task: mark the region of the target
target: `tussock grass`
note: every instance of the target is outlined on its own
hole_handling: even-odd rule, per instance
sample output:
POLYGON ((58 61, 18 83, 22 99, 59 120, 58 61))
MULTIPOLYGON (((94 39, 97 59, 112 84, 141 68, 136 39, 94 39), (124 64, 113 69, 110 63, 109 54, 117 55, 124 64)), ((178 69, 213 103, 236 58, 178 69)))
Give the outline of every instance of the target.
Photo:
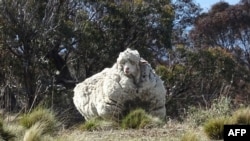
POLYGON ((38 123, 38 124, 42 124, 44 129, 43 128, 44 132, 51 132, 55 130, 58 125, 59 122, 58 122, 54 113, 54 112, 48 109, 42 108, 43 107, 39 107, 27 114, 24 114, 19 121, 20 124, 25 127, 29 129, 30 128, 38 123))
POLYGON ((121 123, 121 127, 124 129, 130 129, 128 128, 136 129, 147 128, 154 127, 158 126, 163 123, 160 119, 156 118, 153 117, 149 115, 142 109, 137 109, 133 111, 132 111, 126 116, 122 119, 121 123))
POLYGON ((231 124, 232 122, 231 118, 229 117, 221 117, 217 118, 213 118, 207 121, 204 125, 204 131, 205 133, 210 139, 217 140, 223 139, 224 129, 224 125, 227 124, 231 124))
POLYGON ((199 141, 198 135, 197 135, 195 131, 191 130, 193 131, 189 131, 185 133, 184 134, 181 138, 180 140, 183 141, 199 141))
POLYGON ((232 114, 232 118, 236 124, 239 124, 250 125, 250 108, 248 107, 246 108, 241 108, 237 110, 232 114))
POLYGON ((44 130, 46 127, 46 125, 42 122, 37 122, 33 125, 25 132, 23 141, 40 141, 42 140, 42 136, 44 132, 44 130))
POLYGON ((110 121, 104 120, 100 118, 94 118, 92 119, 88 121, 87 121, 81 125, 79 127, 80 130, 85 131, 93 131, 106 130, 118 128, 118 123, 114 122, 115 121, 110 121))
POLYGON ((12 139, 16 137, 15 136, 11 131, 5 129, 3 125, 3 122, 0 118, 0 140, 3 139, 1 140, 8 141, 12 139))
POLYGON ((39 107, 27 114, 21 115, 12 120, 1 120, 0 116, 0 141, 4 140, 15 141, 68 141, 79 141, 77 140, 85 141, 92 140, 101 141, 118 140, 122 141, 145 140, 162 140, 185 141, 204 141, 222 139, 223 137, 224 124, 249 124, 249 120, 250 108, 241 108, 232 113, 232 109, 230 106, 230 99, 224 98, 220 98, 213 103, 209 108, 200 108, 195 107, 189 109, 188 114, 183 121, 179 121, 176 119, 170 119, 165 122, 151 116, 141 109, 137 109, 131 112, 118 123, 114 121, 109 121, 98 118, 93 119, 85 122, 81 125, 77 124, 70 128, 59 128, 57 119, 53 111, 39 107), (6 138, 6 134, 15 136, 11 138, 6 138), (50 131, 56 131, 52 133, 52 135, 50 131), (128 130, 121 130, 126 129, 128 130), (86 132, 91 131, 93 132, 86 132))

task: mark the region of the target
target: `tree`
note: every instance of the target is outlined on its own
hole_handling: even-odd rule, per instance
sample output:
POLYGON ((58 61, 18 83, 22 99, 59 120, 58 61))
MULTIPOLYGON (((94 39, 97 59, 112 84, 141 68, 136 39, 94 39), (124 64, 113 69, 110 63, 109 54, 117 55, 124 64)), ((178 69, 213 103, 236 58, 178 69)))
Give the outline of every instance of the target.
POLYGON ((244 63, 250 69, 250 53, 249 55, 250 47, 249 49, 250 44, 249 39, 250 41, 250 10, 249 12, 250 5, 248 1, 243 1, 238 4, 234 5, 230 5, 225 2, 220 2, 212 6, 211 10, 197 18, 195 23, 194 28, 191 33, 192 38, 196 47, 212 46, 213 47, 220 46, 229 49, 233 52, 240 63, 244 63))
POLYGON ((112 56, 117 57, 117 53, 123 50, 128 47, 137 49, 141 52, 142 56, 150 60, 153 60, 153 58, 160 60, 162 56, 166 54, 166 49, 170 48, 171 44, 171 34, 173 15, 173 10, 169 0, 159 0, 155 1, 139 0, 127 1, 123 0, 109 1, 99 0, 101 1, 87 1, 89 0, 83 2, 87 10, 88 15, 91 20, 97 27, 99 34, 98 39, 100 38, 103 42, 103 46, 105 46, 104 53, 108 53, 112 58, 112 56))
POLYGON ((159 65, 156 70, 156 71, 161 77, 164 81, 168 92, 166 103, 167 109, 167 115, 174 117, 183 116, 186 110, 191 106, 210 107, 214 100, 222 96, 230 97, 234 102, 237 107, 239 104, 237 99, 241 99, 240 103, 249 104, 249 89, 250 75, 249 71, 243 66, 236 61, 234 55, 228 50, 224 48, 219 47, 211 48, 206 48, 194 50, 184 47, 177 47, 174 53, 174 59, 179 61, 169 66, 165 66, 159 65))
MULTIPOLYGON (((105 67, 110 66, 114 63, 120 51, 128 47, 134 48, 139 50, 144 58, 154 61, 160 61, 170 46, 173 11, 169 0, 147 1, 140 0, 130 1, 106 1, 102 0, 98 1, 64 1, 44 0, 40 1, 28 0, 21 0, 17 1, 11 0, 2 0, 0 3, 0 28, 1 46, 0 50, 10 54, 9 58, 10 62, 16 62, 11 68, 7 67, 8 63, 3 63, 12 73, 14 77, 6 76, 9 80, 15 79, 15 84, 17 84, 19 92, 27 99, 26 106, 29 108, 47 97, 52 97, 53 93, 59 92, 55 87, 64 87, 68 90, 73 88, 76 83, 83 80, 101 70, 105 67)), ((7 83, 6 79, 1 83, 7 83)))
POLYGON ((41 87, 47 87, 52 84, 55 74, 53 73, 56 69, 62 73, 57 77, 57 81, 63 79, 71 79, 65 60, 58 54, 66 49, 69 51, 73 43, 70 38, 73 38, 73 34, 65 33, 65 30, 70 28, 70 26, 66 24, 70 19, 68 14, 73 7, 70 7, 72 3, 60 1, 55 1, 51 0, 47 1, 42 1, 22 0, 18 1, 8 0, 2 0, 0 4, 0 9, 1 13, 0 17, 1 21, 0 23, 1 29, 0 33, 1 35, 2 49, 11 53, 10 60, 16 63, 12 66, 15 73, 14 75, 18 82, 20 87, 24 90, 27 98, 27 108, 32 107, 38 95, 41 96, 46 90, 46 88, 41 89, 41 87), (46 59, 50 60, 50 64, 47 63, 46 59))
POLYGON ((193 1, 191 0, 175 0, 173 4, 174 9, 175 13, 174 25, 173 27, 172 42, 173 46, 180 45, 180 44, 190 46, 190 43, 189 32, 193 26, 196 18, 200 15, 202 8, 201 10, 200 6, 193 1))
POLYGON ((194 28, 191 34, 197 46, 201 43, 204 45, 213 46, 219 46, 227 48, 241 47, 245 49, 245 50, 249 50, 249 24, 250 15, 249 12, 249 7, 250 5, 247 3, 242 3, 234 5, 229 5, 228 3, 224 2, 219 2, 212 6, 211 10, 197 18, 195 23, 194 28))

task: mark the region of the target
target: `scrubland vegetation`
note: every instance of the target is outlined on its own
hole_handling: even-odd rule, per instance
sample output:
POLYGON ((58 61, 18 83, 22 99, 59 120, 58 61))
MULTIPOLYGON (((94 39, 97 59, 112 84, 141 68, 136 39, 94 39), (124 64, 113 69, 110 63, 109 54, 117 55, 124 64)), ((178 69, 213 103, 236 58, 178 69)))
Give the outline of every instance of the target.
POLYGON ((250 107, 241 107, 236 109, 228 108, 232 105, 231 100, 225 97, 222 97, 213 102, 211 108, 198 108, 190 107, 187 111, 186 116, 182 117, 182 121, 168 118, 166 121, 162 121, 149 115, 143 109, 137 109, 131 112, 119 122, 111 121, 105 121, 99 118, 94 119, 84 122, 80 122, 69 128, 65 128, 63 120, 56 116, 56 112, 50 109, 42 107, 39 107, 26 114, 22 114, 17 116, 10 114, 3 116, 1 114, 0 130, 1 140, 8 141, 17 141, 21 140, 28 141, 66 141, 73 140, 71 141, 82 140, 125 140, 167 140, 196 141, 223 140, 223 126, 226 124, 241 124, 250 125, 250 107))
POLYGON ((249 108, 250 94, 250 17, 249 13, 250 5, 248 0, 241 0, 238 4, 230 5, 223 1, 217 3, 208 10, 204 12, 193 0, 159 1, 136 0, 132 1, 110 1, 102 0, 98 1, 86 0, 82 1, 28 0, 0 0, 0 111, 0 141, 73 141, 106 140, 135 141, 139 140, 172 141, 197 141, 222 140, 223 124, 250 124, 250 112, 249 108), (162 121, 148 114, 143 108, 132 111, 120 121, 104 121, 98 118, 85 122, 83 117, 76 110, 72 101, 73 94, 72 90, 77 83, 82 81, 105 68, 112 65, 120 52, 128 47, 137 49, 143 58, 149 61, 152 66, 163 81, 167 90, 166 97, 166 104, 167 114, 166 121, 162 121))

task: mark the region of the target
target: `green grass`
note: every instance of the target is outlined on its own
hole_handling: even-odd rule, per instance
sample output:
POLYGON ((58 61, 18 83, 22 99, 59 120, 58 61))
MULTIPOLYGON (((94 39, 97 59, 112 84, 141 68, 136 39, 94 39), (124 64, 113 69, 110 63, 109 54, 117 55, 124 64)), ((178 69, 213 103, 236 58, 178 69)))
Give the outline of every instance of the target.
POLYGON ((54 112, 48 109, 42 108, 43 107, 39 107, 28 113, 23 115, 20 120, 19 122, 20 124, 28 129, 30 128, 37 123, 42 123, 44 127, 44 132, 50 132, 54 131, 57 127, 59 122, 58 122, 54 113, 54 112))
POLYGON ((126 116, 122 119, 121 123, 121 127, 124 129, 128 129, 132 128, 133 129, 137 129, 153 127, 160 125, 163 122, 160 119, 156 118, 153 117, 149 115, 142 109, 137 109, 133 111, 132 111, 126 116))
POLYGON ((92 119, 87 121, 81 125, 79 127, 80 130, 85 131, 94 131, 107 130, 114 129, 118 128, 118 123, 114 122, 115 121, 110 121, 104 120, 100 118, 94 118, 92 119))
POLYGON ((191 131, 189 131, 184 134, 181 138, 181 141, 199 141, 199 139, 197 133, 193 130, 191 131))
POLYGON ((24 135, 24 137, 23 141, 41 141, 42 139, 42 135, 44 134, 44 130, 46 126, 43 122, 37 122, 28 129, 27 130, 24 135))
POLYGON ((5 129, 3 123, 3 122, 0 118, 0 140, 3 139, 1 140, 7 141, 12 139, 15 138, 14 134, 10 131, 5 129))
POLYGON ((77 140, 86 141, 90 140, 101 141, 107 141, 111 140, 128 141, 145 140, 162 141, 166 140, 177 141, 205 141, 221 139, 223 138, 223 130, 224 124, 249 124, 249 108, 241 108, 232 113, 228 99, 219 99, 214 101, 211 107, 206 109, 196 108, 194 112, 190 112, 182 122, 175 119, 169 119, 165 122, 151 116, 141 109, 137 109, 131 112, 118 123, 116 122, 104 120, 97 118, 84 122, 82 125, 76 124, 68 129, 65 129, 61 123, 58 127, 58 122, 53 111, 39 107, 27 114, 20 115, 13 120, 4 119, 0 120, 0 141, 4 140, 17 141, 70 141, 79 141, 77 140), (199 124, 194 122, 199 120, 199 124), (196 118, 192 120, 191 118, 196 118), (55 132, 50 132, 52 130, 55 132))
POLYGON ((224 125, 227 124, 231 124, 232 122, 231 118, 229 117, 220 117, 218 118, 213 118, 207 121, 204 125, 204 131, 207 136, 211 139, 214 140, 218 140, 223 139, 224 131, 224 125))

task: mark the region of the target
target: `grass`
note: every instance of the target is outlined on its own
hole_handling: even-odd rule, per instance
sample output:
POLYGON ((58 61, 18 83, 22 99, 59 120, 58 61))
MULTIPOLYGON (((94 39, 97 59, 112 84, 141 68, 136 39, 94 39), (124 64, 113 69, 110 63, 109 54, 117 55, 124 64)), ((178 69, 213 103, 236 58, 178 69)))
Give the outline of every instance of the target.
POLYGON ((122 119, 121 123, 121 127, 124 129, 128 129, 132 128, 133 129, 138 129, 145 128, 154 127, 161 124, 163 122, 160 119, 156 118, 155 118, 149 115, 142 109, 137 109, 133 111, 132 111, 123 119, 122 119))
POLYGON ((51 132, 55 130, 58 125, 59 122, 58 122, 54 113, 54 112, 48 109, 42 108, 43 107, 39 107, 27 114, 24 114, 21 118, 19 122, 20 124, 28 129, 35 125, 37 123, 42 123, 44 127, 44 132, 51 132))
POLYGON ((215 118, 223 116, 230 116, 232 110, 231 106, 231 102, 230 98, 225 97, 221 97, 215 100, 214 100, 211 106, 211 107, 204 109, 205 108, 195 107, 189 107, 187 114, 187 117, 185 117, 185 120, 190 123, 196 125, 194 126, 199 126, 203 124, 206 120, 213 118, 215 118))
POLYGON ((0 119, 0 140, 3 139, 1 140, 7 141, 12 139, 15 138, 14 134, 10 131, 5 129, 3 123, 2 119, 1 121, 0 119))
POLYGON ((44 130, 46 125, 44 123, 40 122, 37 122, 33 125, 25 132, 23 141, 41 141, 42 139, 42 134, 43 136, 44 130))
POLYGON ((232 114, 232 118, 236 124, 239 124, 250 125, 250 108, 248 107, 246 108, 241 108, 237 110, 232 114))
POLYGON ((192 131, 188 131, 181 137, 181 141, 199 141, 199 139, 197 134, 193 129, 192 131))
POLYGON ((231 118, 229 117, 221 117, 217 118, 212 118, 205 123, 204 127, 204 131, 209 138, 215 140, 219 140, 223 139, 224 131, 224 125, 227 124, 231 124, 232 122, 231 118))
MULTIPOLYGON (((163 141, 167 140, 176 141, 207 141, 217 139, 222 139, 223 133, 223 125, 226 124, 233 123, 244 124, 249 123, 249 108, 243 108, 236 110, 233 114, 227 99, 217 99, 211 107, 206 109, 196 108, 194 112, 189 112, 185 120, 181 121, 169 119, 165 122, 151 116, 141 109, 137 109, 128 114, 119 124, 111 121, 107 121, 97 118, 85 122, 81 125, 75 125, 65 130, 61 123, 58 127, 58 122, 53 111, 38 107, 28 114, 21 115, 12 121, 8 120, 0 120, 0 131, 4 131, 4 133, 9 133, 15 137, 11 138, 4 140, 17 141, 23 140, 24 141, 87 141, 91 140, 100 141, 111 141, 115 140, 124 141, 135 141, 139 140, 150 141, 163 141), (48 132, 48 128, 53 131, 55 132, 48 132), (200 124, 196 124, 198 120, 200 124), (192 120, 191 118, 196 118, 192 120)), ((0 141, 4 139, 0 137, 0 141)))
POLYGON ((105 130, 116 129, 118 126, 118 124, 116 123, 117 122, 104 120, 100 118, 94 118, 92 119, 88 121, 87 121, 81 125, 79 127, 80 130, 85 131, 98 131, 105 130))

